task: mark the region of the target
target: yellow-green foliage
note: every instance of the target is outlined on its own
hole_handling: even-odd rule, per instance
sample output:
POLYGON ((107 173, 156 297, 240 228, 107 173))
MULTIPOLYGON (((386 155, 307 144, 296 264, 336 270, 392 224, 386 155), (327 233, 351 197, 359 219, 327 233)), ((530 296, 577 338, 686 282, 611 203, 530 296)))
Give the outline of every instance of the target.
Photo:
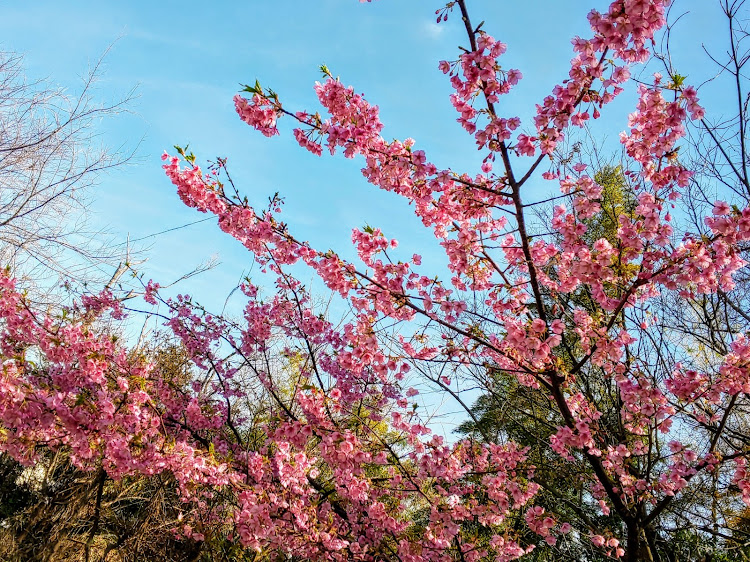
POLYGON ((617 166, 606 165, 594 175, 594 181, 603 188, 600 200, 602 211, 586 221, 587 229, 584 237, 592 243, 599 239, 604 238, 616 247, 618 242, 617 235, 620 215, 632 216, 637 205, 635 196, 621 167, 617 166))

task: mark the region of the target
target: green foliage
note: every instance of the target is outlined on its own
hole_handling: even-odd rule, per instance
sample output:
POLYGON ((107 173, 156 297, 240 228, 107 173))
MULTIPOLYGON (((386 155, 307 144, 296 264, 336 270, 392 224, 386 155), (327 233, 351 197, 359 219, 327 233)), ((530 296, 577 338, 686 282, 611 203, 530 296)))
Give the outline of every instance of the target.
POLYGON ((604 238, 614 246, 618 246, 618 239, 617 235, 620 215, 632 216, 637 205, 636 197, 621 167, 619 166, 606 165, 596 172, 593 179, 603 189, 600 201, 601 212, 586 221, 587 231, 584 236, 585 240, 591 244, 597 240, 604 238))

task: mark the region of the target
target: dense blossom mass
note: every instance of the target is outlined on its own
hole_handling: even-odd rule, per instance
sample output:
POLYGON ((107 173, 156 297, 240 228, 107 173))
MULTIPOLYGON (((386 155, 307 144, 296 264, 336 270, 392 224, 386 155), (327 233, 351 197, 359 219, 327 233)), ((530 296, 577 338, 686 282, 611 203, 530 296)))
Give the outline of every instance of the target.
POLYGON ((217 217, 220 228, 243 244, 276 285, 270 296, 248 281, 240 287, 247 300, 241 322, 211 315, 185 296, 162 300, 159 284, 148 282, 144 297, 148 303, 164 302, 171 312, 166 322, 190 355, 197 383, 180 388, 154 365, 94 328, 97 316, 122 314, 119 302, 108 292, 87 299, 67 318, 30 313, 8 272, 0 277, 3 370, 0 382, 0 450, 26 463, 34 463, 39 445, 70 450, 73 463, 84 469, 102 468, 112 477, 173 473, 188 508, 179 534, 199 540, 220 532, 248 549, 316 560, 515 560, 535 549, 528 530, 550 546, 577 539, 603 555, 640 561, 649 526, 695 480, 728 467, 744 501, 750 505, 749 450, 720 450, 718 437, 732 408, 718 408, 750 392, 750 342, 738 334, 728 352, 703 372, 673 359, 665 376, 654 376, 650 357, 631 352, 639 342, 653 341, 657 318, 639 313, 667 294, 686 300, 733 290, 736 274, 745 264, 740 249, 750 238, 750 211, 718 201, 703 222, 707 230, 676 236, 671 213, 692 176, 674 155, 690 121, 704 117, 695 89, 661 78, 639 85, 637 105, 620 137, 628 162, 624 174, 634 202, 615 217, 616 236, 591 238, 591 226, 603 213, 604 188, 583 162, 559 167, 551 157, 566 137, 599 115, 631 80, 631 66, 648 61, 655 33, 663 27, 668 0, 615 0, 606 12, 590 12, 591 37, 573 39, 574 56, 566 79, 537 105, 533 124, 499 113, 502 101, 522 78, 521 72, 500 65, 507 46, 471 24, 464 0, 437 11, 439 23, 458 10, 470 43, 457 60, 438 63, 454 90, 449 101, 484 159, 479 174, 460 173, 433 165, 413 139, 385 141, 377 107, 325 71, 325 80, 314 87, 323 112, 287 110, 276 94, 256 84, 233 99, 239 118, 266 136, 278 135, 281 117, 295 121, 294 138, 316 156, 326 152, 361 159, 367 182, 405 198, 445 252, 451 277, 445 282, 423 270, 419 254, 407 255, 378 228, 354 229, 351 237, 358 263, 300 241, 279 217, 279 197, 263 210, 228 192, 225 163, 202 171, 191 154, 164 155, 164 169, 184 204, 217 217), (621 526, 577 527, 534 502, 540 488, 527 448, 505 439, 465 439, 449 442, 433 434, 413 403, 420 372, 443 393, 456 399, 461 372, 476 369, 509 374, 521 386, 542 392, 554 413, 548 445, 560 462, 586 466, 577 483, 603 516, 618 516, 621 526), (330 321, 290 270, 303 263, 352 308, 345 322, 330 321), (532 213, 521 197, 531 181, 559 186, 561 200, 549 206, 546 235, 531 235, 532 213), (251 391, 266 409, 252 421, 242 405, 251 391), (590 388, 612 388, 619 401, 614 409, 590 388), (707 440, 681 440, 685 428, 704 428, 707 440), (450 367, 438 377, 427 374, 435 364, 450 367), (619 417, 618 434, 611 433, 613 410, 619 417))

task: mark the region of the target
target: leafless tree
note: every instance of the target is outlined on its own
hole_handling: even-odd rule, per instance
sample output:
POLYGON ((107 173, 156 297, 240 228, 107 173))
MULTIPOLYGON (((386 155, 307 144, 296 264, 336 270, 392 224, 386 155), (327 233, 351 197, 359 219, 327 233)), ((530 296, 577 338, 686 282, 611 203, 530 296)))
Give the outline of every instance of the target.
POLYGON ((0 53, 0 265, 13 268, 15 276, 24 278, 26 285, 33 278, 41 299, 50 297, 52 289, 64 279, 76 282, 106 281, 125 254, 126 246, 108 244, 108 238, 87 229, 88 209, 91 199, 91 188, 99 183, 103 172, 126 162, 132 154, 106 150, 97 137, 96 125, 101 119, 124 111, 134 92, 112 104, 99 104, 94 99, 94 89, 102 59, 83 77, 81 90, 73 96, 43 80, 30 81, 25 74, 22 57, 13 53, 0 53))

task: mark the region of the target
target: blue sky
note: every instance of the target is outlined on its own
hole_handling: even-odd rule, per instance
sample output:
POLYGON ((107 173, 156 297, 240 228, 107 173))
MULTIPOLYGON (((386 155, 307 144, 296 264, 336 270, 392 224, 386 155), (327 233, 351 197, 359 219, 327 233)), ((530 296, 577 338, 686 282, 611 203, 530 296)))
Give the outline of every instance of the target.
MULTIPOLYGON (((267 139, 240 122, 232 108, 232 97, 241 84, 256 80, 276 90, 290 109, 317 108, 312 88, 321 62, 380 107, 386 138, 414 137, 435 164, 475 173, 479 162, 473 144, 456 123, 448 98, 450 87, 436 66, 440 59, 455 59, 458 45, 467 44, 456 10, 446 23, 435 25, 434 14, 441 1, 381 0, 365 5, 353 0, 277 0, 273 2, 181 2, 7 1, 0 3, 0 46, 24 54, 28 76, 46 78, 75 92, 81 75, 110 46, 96 94, 100 100, 116 100, 136 86, 138 97, 129 106, 130 113, 101 123, 102 140, 111 147, 137 150, 133 162, 105 176, 95 195, 94 222, 111 230, 120 239, 134 239, 203 218, 181 204, 161 170, 160 154, 175 144, 189 144, 201 163, 216 156, 228 157, 230 169, 244 194, 259 205, 277 190, 286 198, 285 217, 298 235, 322 249, 334 248, 348 253, 350 229, 368 223, 401 240, 407 256, 416 250, 428 254, 429 235, 398 198, 375 190, 361 178, 359 161, 310 155, 298 147, 282 122, 282 137, 267 139)), ((534 107, 565 75, 571 54, 570 37, 588 32, 586 15, 593 5, 605 10, 607 3, 588 0, 529 0, 522 2, 479 0, 469 2, 474 24, 486 19, 485 29, 510 46, 503 64, 523 70, 524 79, 511 96, 503 100, 502 111, 507 116, 520 115, 528 126, 534 107)), ((219 307, 251 263, 244 250, 209 221, 150 239, 149 261, 141 267, 147 278, 168 282, 215 254, 223 264, 180 288, 213 308, 219 307)), ((681 55, 691 64, 701 55, 693 31, 700 28, 702 39, 714 32, 707 0, 677 0, 679 11, 692 10, 682 25, 681 55)), ((609 110, 616 116, 603 127, 611 143, 624 126, 634 98, 628 97, 609 110)), ((529 189, 549 190, 545 184, 529 189)))

